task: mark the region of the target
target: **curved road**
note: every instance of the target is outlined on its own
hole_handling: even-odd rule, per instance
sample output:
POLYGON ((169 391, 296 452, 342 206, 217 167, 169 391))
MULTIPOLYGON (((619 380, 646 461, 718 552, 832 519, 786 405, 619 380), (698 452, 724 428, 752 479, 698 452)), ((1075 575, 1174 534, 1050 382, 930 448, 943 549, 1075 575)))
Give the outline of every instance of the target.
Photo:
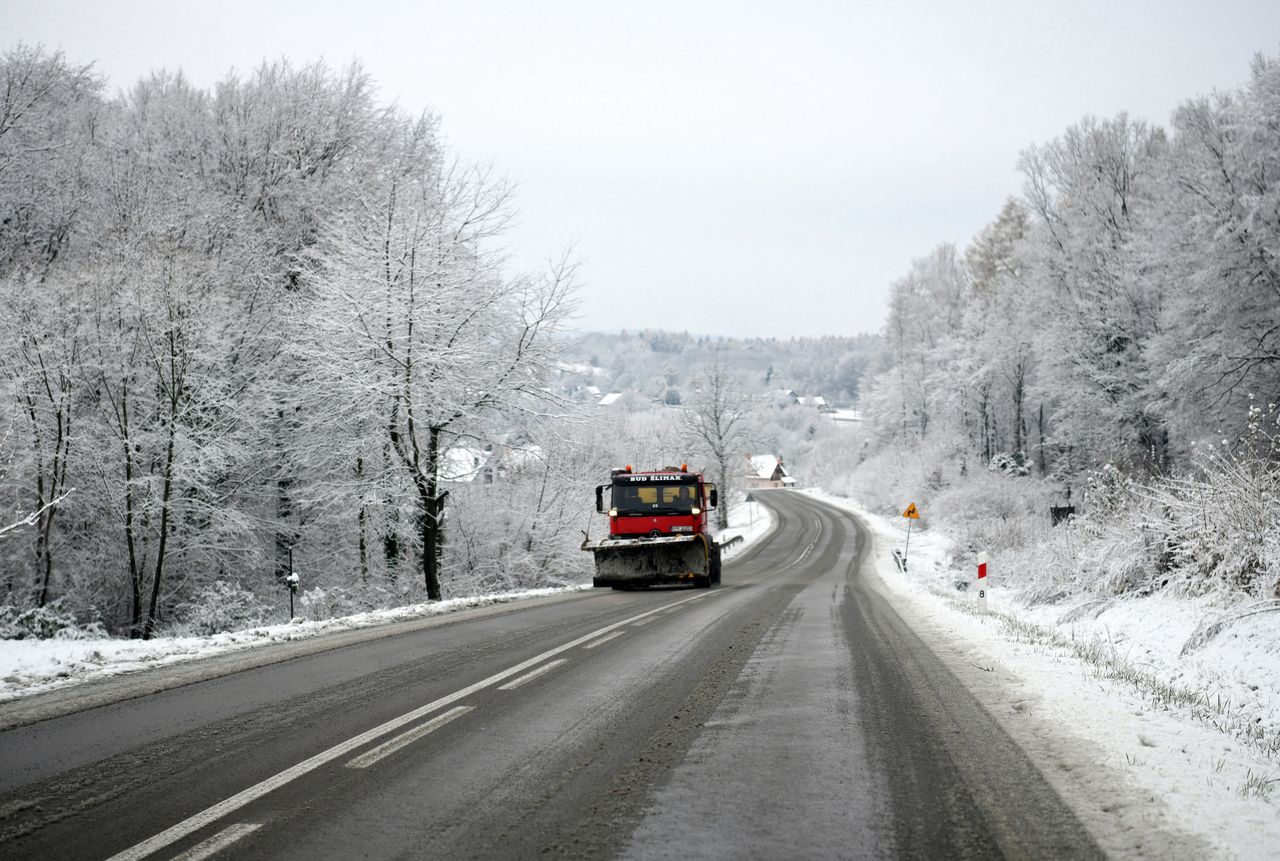
MULTIPOLYGON (((724 586, 710 590, 596 591, 396 628, 394 634, 310 642, 289 659, 149 694, 130 687, 129 699, 16 726, 41 711, 41 702, 0 705, 0 809, 0 857, 11 858, 692 858, 882 858, 1101 857, 1096 845, 1031 763, 906 625, 862 571, 869 539, 857 519, 803 495, 775 490, 760 495, 779 521, 773 538, 725 565, 724 586)), ((65 694, 43 710, 60 710, 65 694)))

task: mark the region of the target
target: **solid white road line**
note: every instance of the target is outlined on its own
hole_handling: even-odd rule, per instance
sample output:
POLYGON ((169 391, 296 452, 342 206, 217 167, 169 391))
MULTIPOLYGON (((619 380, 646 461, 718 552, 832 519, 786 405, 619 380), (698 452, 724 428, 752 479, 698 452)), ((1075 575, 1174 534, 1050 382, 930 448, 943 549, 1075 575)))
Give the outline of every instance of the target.
POLYGON ((348 761, 345 765, 350 768, 365 768, 394 753, 473 709, 471 706, 459 706, 399 735, 388 741, 348 761))
POLYGON ((567 662, 567 659, 557 659, 541 666, 505 684, 499 686, 498 690, 507 691, 515 689, 557 667, 567 662))
POLYGON ((247 835, 260 828, 262 824, 244 823, 230 826, 175 857, 172 861, 204 861, 247 835))
POLYGON ((240 809, 276 789, 355 750, 363 745, 456 702, 471 694, 497 684, 520 674, 550 658, 646 617, 715 593, 706 590, 696 595, 609 625, 550 650, 404 714, 336 745, 242 791, 113 856, 107 861, 137 861, 240 809))
POLYGON ((621 630, 617 630, 603 636, 583 646, 583 650, 588 650, 593 649, 605 643, 623 635, 625 632, 621 630))

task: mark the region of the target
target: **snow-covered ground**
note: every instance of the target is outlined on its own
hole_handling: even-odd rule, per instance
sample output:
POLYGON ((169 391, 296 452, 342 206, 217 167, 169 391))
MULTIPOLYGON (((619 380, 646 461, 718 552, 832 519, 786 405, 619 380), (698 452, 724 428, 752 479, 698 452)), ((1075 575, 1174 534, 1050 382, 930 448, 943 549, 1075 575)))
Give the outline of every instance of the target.
POLYGON ((741 535, 743 541, 730 547, 725 551, 724 558, 729 560, 757 542, 774 527, 774 518, 768 509, 756 501, 739 503, 732 506, 728 518, 728 527, 717 535, 718 540, 723 544, 741 535))
MULTIPOLYGON (((299 621, 201 637, 158 637, 147 641, 100 638, 90 639, 0 640, 0 702, 89 680, 184 662, 338 632, 416 620, 472 608, 590 589, 589 585, 527 590, 449 600, 362 613, 323 621, 299 621)), ((721 541, 741 535, 744 540, 726 552, 729 560, 763 537, 773 525, 773 520, 763 505, 742 503, 730 509, 729 528, 720 535, 721 541)))
POLYGON ((1210 608, 1162 596, 1077 605, 1025 606, 1001 586, 1000 571, 989 571, 988 615, 977 612, 976 572, 951 569, 948 538, 914 527, 906 575, 898 570, 890 551, 905 546, 906 520, 875 516, 850 500, 810 490, 812 495, 857 513, 873 524, 876 568, 894 605, 909 616, 1006 729, 1036 758, 1052 783, 1081 813, 1107 850, 1122 857, 1280 858, 1280 613, 1260 613, 1233 621, 1201 647, 1182 652, 1204 621, 1216 618, 1210 608), (1187 841, 1159 839, 1156 832, 1187 834, 1187 841))
POLYGON ((299 621, 199 637, 157 637, 147 641, 106 638, 90 639, 0 640, 0 701, 101 677, 136 672, 140 670, 340 632, 432 617, 473 608, 589 589, 590 585, 525 590, 492 595, 468 597, 368 612, 321 621, 299 621))

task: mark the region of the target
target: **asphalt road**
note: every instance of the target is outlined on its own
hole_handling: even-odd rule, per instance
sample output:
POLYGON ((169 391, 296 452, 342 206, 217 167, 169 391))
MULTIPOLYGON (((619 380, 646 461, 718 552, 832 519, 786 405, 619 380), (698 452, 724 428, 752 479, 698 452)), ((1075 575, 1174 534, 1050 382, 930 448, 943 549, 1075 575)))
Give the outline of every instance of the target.
POLYGON ((725 567, 722 588, 583 593, 512 609, 471 614, 215 677, 0 731, 0 858, 846 858, 1093 858, 1101 852, 1029 760, 905 624, 862 570, 868 540, 856 519, 797 493, 761 493, 779 520, 774 537, 725 567))

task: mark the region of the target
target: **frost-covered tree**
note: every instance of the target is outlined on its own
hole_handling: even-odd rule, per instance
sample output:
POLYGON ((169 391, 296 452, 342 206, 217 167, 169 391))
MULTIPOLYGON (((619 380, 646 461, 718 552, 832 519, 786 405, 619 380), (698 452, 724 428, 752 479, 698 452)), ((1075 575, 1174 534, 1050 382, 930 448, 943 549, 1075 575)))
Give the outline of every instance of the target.
POLYGON ((0 377, 8 380, 26 445, 16 452, 13 474, 22 510, 35 511, 28 582, 18 587, 42 607, 55 589, 55 560, 60 548, 56 522, 64 516, 56 503, 71 485, 71 458, 75 457, 78 389, 73 368, 81 345, 73 283, 62 265, 67 252, 86 231, 85 221, 93 207, 92 182, 95 154, 91 139, 99 119, 101 82, 86 67, 70 65, 61 53, 47 54, 40 49, 21 45, 0 57, 0 377))
POLYGON ((1250 83, 1240 92, 1190 100, 1177 111, 1173 120, 1174 140, 1169 161, 1166 217, 1156 238, 1173 284, 1161 332, 1153 347, 1153 358, 1163 370, 1156 393, 1186 441, 1209 433, 1238 432, 1254 398, 1273 400, 1280 397, 1280 164, 1280 60, 1260 56, 1254 59, 1250 83))
POLYGON ((228 232, 225 262, 239 306, 234 314, 239 326, 228 369, 245 392, 247 405, 256 411, 253 424, 261 436, 253 445, 273 452, 271 473, 263 476, 271 498, 260 515, 273 521, 274 580, 279 581, 287 572, 289 556, 310 516, 302 499, 306 464, 295 452, 300 422, 299 369, 289 345, 297 334, 298 315, 293 303, 305 271, 315 264, 321 232, 332 214, 351 211, 362 180, 375 174, 380 156, 382 122, 388 111, 374 105, 371 81, 357 63, 338 71, 321 62, 298 66, 283 61, 264 63, 244 78, 232 74, 218 84, 208 107, 215 168, 209 202, 221 201, 228 232))
POLYGON ((910 271, 891 286, 889 315, 885 328, 885 348, 890 367, 879 374, 873 382, 869 396, 876 404, 876 429, 885 439, 927 435, 938 414, 941 397, 937 392, 935 376, 940 370, 940 350, 958 330, 970 290, 967 272, 953 245, 938 246, 930 255, 912 260, 910 271))
MULTIPOLYGON (((541 276, 511 279, 502 275, 493 242, 509 221, 509 188, 485 170, 448 163, 438 143, 432 118, 394 124, 380 177, 365 186, 356 212, 336 224, 316 275, 309 360, 315 365, 311 408, 348 417, 347 429, 359 435, 349 440, 346 456, 358 471, 387 482, 387 473, 402 475, 413 486, 412 536, 418 543, 424 583, 430 600, 442 598, 440 567, 443 527, 442 456, 452 441, 480 433, 479 422, 497 413, 534 412, 549 397, 541 382, 555 355, 551 336, 568 313, 573 267, 563 262, 541 276)), ((398 544, 384 545, 387 553, 401 554, 398 544)))
POLYGON ((1027 406, 1034 362, 1033 338, 1036 319, 1034 296, 1027 283, 1026 242, 1030 218, 1025 206, 1016 199, 1008 200, 997 219, 985 228, 965 251, 965 258, 973 290, 960 328, 951 340, 949 364, 957 372, 951 379, 964 384, 954 387, 951 399, 984 463, 989 463, 997 453, 1004 452, 1021 461, 1027 454, 1030 425, 1027 406))
POLYGON ((743 456, 747 455, 753 438, 752 415, 756 401, 731 370, 719 360, 708 365, 697 379, 682 414, 683 433, 690 441, 694 450, 710 459, 721 502, 716 515, 717 526, 721 529, 728 527, 728 513, 743 456))
POLYGON ((1028 275, 1040 313, 1034 323, 1039 341, 1037 350, 1044 367, 1042 395, 1054 413, 1052 438, 1058 449, 1078 448, 1087 462, 1166 463, 1167 434, 1146 393, 1153 375, 1145 352, 1159 323, 1163 293, 1160 284, 1148 276, 1150 221, 1156 217, 1155 200, 1166 143, 1164 133, 1123 114, 1111 120, 1084 119, 1052 142, 1026 150, 1019 164, 1026 178, 1025 195, 1033 216, 1033 263, 1028 275))
POLYGON ((92 208, 93 140, 102 107, 102 81, 85 66, 71 65, 60 51, 49 55, 39 48, 22 45, 0 56, 0 274, 6 279, 24 274, 44 275, 72 241, 92 208))

